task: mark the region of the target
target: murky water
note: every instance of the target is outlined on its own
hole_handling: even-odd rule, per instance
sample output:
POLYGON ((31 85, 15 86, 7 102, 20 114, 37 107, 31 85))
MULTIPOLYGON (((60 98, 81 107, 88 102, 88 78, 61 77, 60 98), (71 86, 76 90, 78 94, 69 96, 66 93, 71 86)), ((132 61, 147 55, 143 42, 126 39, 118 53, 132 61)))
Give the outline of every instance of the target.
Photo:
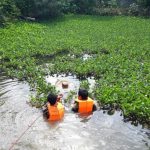
MULTIPOLYGON (((0 77, 0 150, 5 150, 9 149, 12 144, 31 124, 37 117, 38 119, 29 129, 13 148, 13 149, 18 150, 83 150, 99 150, 97 149, 106 150, 150 150, 150 130, 144 129, 140 126, 136 127, 122 121, 122 116, 120 116, 120 112, 115 112, 115 114, 111 116, 105 114, 101 111, 97 111, 87 118, 78 116, 78 115, 71 112, 69 106, 66 111, 65 116, 63 121, 51 124, 46 121, 42 116, 41 110, 30 106, 28 104, 30 92, 28 84, 9 79, 5 75, 1 74, 0 77)), ((58 85, 58 89, 61 89, 60 84, 61 80, 67 80, 70 84, 70 88, 74 88, 77 89, 79 85, 79 81, 72 77, 47 77, 47 81, 58 85)), ((68 92, 66 91, 60 91, 63 92, 68 92)))

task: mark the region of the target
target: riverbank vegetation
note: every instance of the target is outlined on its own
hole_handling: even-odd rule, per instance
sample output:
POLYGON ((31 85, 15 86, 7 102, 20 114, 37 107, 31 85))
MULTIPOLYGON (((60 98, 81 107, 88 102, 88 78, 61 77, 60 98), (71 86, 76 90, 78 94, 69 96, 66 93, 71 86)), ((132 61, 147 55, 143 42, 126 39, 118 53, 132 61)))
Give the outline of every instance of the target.
POLYGON ((46 75, 61 74, 63 73, 67 75, 69 74, 76 75, 81 80, 85 79, 88 77, 94 77, 96 84, 92 94, 95 99, 101 103, 101 106, 108 105, 111 107, 119 107, 123 110, 124 116, 136 121, 144 123, 150 123, 150 97, 149 93, 150 89, 149 81, 150 67, 150 41, 150 20, 137 17, 106 16, 108 17, 101 16, 75 15, 68 15, 52 21, 32 22, 18 22, 11 25, 6 28, 1 28, 0 33, 1 37, 0 42, 0 68, 7 72, 8 76, 14 77, 19 79, 28 81, 32 89, 36 91, 36 96, 34 100, 42 103, 46 100, 47 92, 56 92, 55 87, 46 83, 45 78, 46 75), (89 58, 84 60, 83 58, 85 54, 89 56, 89 58))
POLYGON ((64 14, 72 13, 75 14, 98 15, 103 16, 126 15, 135 16, 142 16, 149 17, 150 15, 150 1, 148 0, 56 0, 6 0, 1 0, 0 3, 0 26, 4 26, 13 21, 17 19, 21 19, 34 21, 46 19, 51 18, 55 18, 64 14))

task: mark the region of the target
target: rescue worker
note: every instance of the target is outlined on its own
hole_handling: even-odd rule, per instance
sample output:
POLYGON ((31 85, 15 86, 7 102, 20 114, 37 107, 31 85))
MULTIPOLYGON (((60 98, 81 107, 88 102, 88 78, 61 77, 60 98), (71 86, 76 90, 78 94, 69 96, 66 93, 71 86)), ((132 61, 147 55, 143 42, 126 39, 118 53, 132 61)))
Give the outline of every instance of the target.
POLYGON ((56 96, 58 95, 50 94, 49 94, 47 98, 47 102, 46 106, 43 110, 43 114, 45 118, 46 117, 49 121, 58 121, 62 119, 63 119, 64 115, 64 107, 60 102, 60 98, 61 100, 62 95, 56 96))
POLYGON ((78 94, 78 98, 76 99, 72 108, 72 111, 82 113, 90 113, 96 110, 97 110, 96 104, 95 104, 93 99, 92 101, 92 99, 88 97, 88 91, 84 89, 79 89, 78 94))

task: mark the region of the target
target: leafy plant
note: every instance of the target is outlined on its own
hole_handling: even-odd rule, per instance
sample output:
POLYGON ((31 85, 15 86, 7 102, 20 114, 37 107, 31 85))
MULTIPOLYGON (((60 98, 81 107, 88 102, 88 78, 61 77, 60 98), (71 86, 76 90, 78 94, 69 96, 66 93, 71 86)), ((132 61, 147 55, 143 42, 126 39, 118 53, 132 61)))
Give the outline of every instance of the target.
POLYGON ((7 24, 11 21, 13 20, 18 16, 19 16, 20 13, 18 8, 16 6, 14 1, 12 0, 1 0, 0 3, 0 26, 2 26, 7 24))
POLYGON ((149 123, 150 117, 149 107, 150 107, 149 81, 150 65, 149 61, 150 33, 148 29, 150 26, 150 20, 136 17, 110 17, 112 16, 105 17, 81 15, 66 15, 62 21, 62 19, 58 19, 53 22, 50 21, 37 23, 33 22, 18 22, 4 29, 0 28, 0 33, 1 37, 0 42, 0 67, 7 72, 8 75, 12 77, 16 77, 20 80, 28 80, 32 90, 36 91, 33 101, 38 103, 38 105, 44 103, 49 92, 58 93, 53 86, 46 83, 45 78, 46 75, 60 74, 64 73, 67 75, 71 74, 76 76, 77 78, 82 79, 81 84, 87 88, 88 86, 87 78, 92 76, 96 81, 95 89, 92 94, 97 101, 104 105, 108 104, 113 106, 115 104, 120 106, 124 113, 124 115, 137 120, 141 122, 145 122, 149 123), (83 60, 84 53, 90 55, 89 59, 83 60), (47 64, 42 65, 45 61, 47 64))

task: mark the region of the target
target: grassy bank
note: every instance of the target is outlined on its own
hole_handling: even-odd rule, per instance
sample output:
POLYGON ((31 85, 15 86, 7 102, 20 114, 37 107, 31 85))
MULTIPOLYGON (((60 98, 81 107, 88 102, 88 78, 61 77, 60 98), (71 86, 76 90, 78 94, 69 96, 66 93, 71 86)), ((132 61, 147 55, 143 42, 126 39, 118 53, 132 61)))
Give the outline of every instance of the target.
POLYGON ((97 83, 94 90, 93 94, 96 100, 100 101, 103 104, 119 104, 123 111, 125 116, 129 116, 133 120, 138 120, 142 122, 150 123, 150 97, 149 93, 150 89, 150 60, 150 19, 146 19, 131 17, 109 17, 87 16, 67 16, 63 18, 53 21, 37 23, 22 22, 18 22, 4 29, 0 28, 0 55, 1 67, 7 72, 9 76, 16 77, 21 80, 28 80, 32 88, 37 90, 37 95, 36 100, 43 101, 45 97, 40 98, 40 96, 43 92, 47 96, 48 91, 54 92, 55 88, 50 85, 47 85, 44 79, 45 74, 64 73, 71 73, 77 75, 78 78, 85 78, 89 76, 95 77, 97 83), (39 60, 44 62, 53 63, 53 65, 46 66, 46 71, 39 65, 39 60), (88 54, 92 57, 84 61, 83 61, 82 56, 88 54))

